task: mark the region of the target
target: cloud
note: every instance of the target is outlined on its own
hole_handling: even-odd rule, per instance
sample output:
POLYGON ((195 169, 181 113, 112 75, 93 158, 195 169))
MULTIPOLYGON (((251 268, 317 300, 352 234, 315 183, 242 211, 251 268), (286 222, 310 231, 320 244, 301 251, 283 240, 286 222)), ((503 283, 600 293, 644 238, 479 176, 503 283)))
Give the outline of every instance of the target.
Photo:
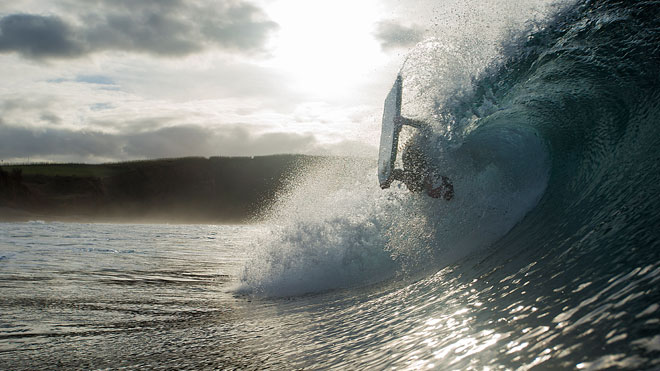
POLYGON ((111 135, 98 132, 82 131, 77 132, 65 129, 30 129, 0 124, 0 158, 7 159, 15 158, 36 157, 63 156, 74 155, 80 158, 105 157, 117 157, 121 155, 119 148, 111 135))
POLYGON ((0 117, 10 122, 25 124, 29 123, 36 124, 58 125, 63 122, 61 112, 61 103, 51 97, 34 95, 30 97, 23 97, 13 91, 13 97, 8 99, 3 99, 0 96, 0 117))
POLYGON ((267 18, 261 9, 251 4, 240 1, 212 2, 203 7, 196 2, 173 1, 175 0, 134 2, 108 0, 90 3, 94 6, 83 3, 69 9, 66 17, 59 15, 10 14, 0 19, 0 52, 15 52, 26 58, 41 60, 52 58, 75 58, 97 52, 110 50, 143 53, 164 56, 184 56, 211 48, 216 48, 244 53, 262 52, 270 33, 277 29, 277 24, 267 18))
POLYGON ((318 145, 314 136, 308 134, 280 133, 269 133, 258 135, 251 134, 246 128, 239 126, 229 126, 216 130, 194 125, 184 125, 164 128, 152 131, 127 136, 123 150, 130 157, 145 157, 149 158, 176 157, 195 155, 211 156, 216 155, 248 156, 253 155, 264 155, 278 153, 308 153, 318 145))
POLYGON ((44 111, 40 116, 41 120, 52 124, 59 124, 63 121, 60 117, 53 113, 48 111, 44 111))
POLYGON ((49 17, 25 14, 13 14, 0 19, 0 52, 17 52, 28 58, 39 59, 51 57, 75 57, 81 55, 84 51, 85 47, 77 40, 73 30, 59 18, 54 16, 49 17))
POLYGON ((379 40, 382 49, 386 50, 390 49, 414 46, 417 43, 423 40, 425 31, 420 27, 415 25, 411 26, 405 26, 395 21, 387 20, 377 24, 374 36, 379 40))
POLYGON ((0 122, 0 159, 7 160, 27 158, 46 160, 56 160, 64 158, 82 162, 99 159, 112 160, 196 156, 213 156, 217 155, 234 156, 266 155, 280 153, 322 153, 327 151, 312 134, 282 133, 253 134, 245 127, 237 125, 228 125, 221 128, 213 129, 196 125, 180 125, 143 131, 113 134, 90 130, 75 130, 63 128, 34 129, 7 125, 0 122))

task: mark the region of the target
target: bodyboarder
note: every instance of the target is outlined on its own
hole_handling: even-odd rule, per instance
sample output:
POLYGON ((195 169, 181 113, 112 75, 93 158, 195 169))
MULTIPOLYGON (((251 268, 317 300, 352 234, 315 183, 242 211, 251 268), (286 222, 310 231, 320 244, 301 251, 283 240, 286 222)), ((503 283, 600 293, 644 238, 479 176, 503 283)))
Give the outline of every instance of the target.
POLYGON ((424 150, 422 140, 428 138, 430 127, 426 123, 401 116, 401 108, 402 78, 399 74, 385 101, 379 155, 379 164, 378 175, 381 188, 388 188, 394 180, 402 181, 410 191, 415 193, 424 191, 432 198, 443 198, 448 201, 452 199, 454 195, 453 185, 447 176, 437 174, 432 167, 427 154, 424 150), (404 125, 410 126, 421 130, 405 144, 402 156, 403 169, 395 169, 394 165, 396 158, 399 136, 401 129, 404 125))
POLYGON ((429 160, 427 155, 420 147, 418 140, 412 139, 406 143, 402 156, 403 169, 394 169, 392 172, 392 180, 397 180, 403 182, 410 191, 416 193, 424 191, 432 198, 443 198, 448 201, 452 199, 454 195, 453 185, 447 176, 442 175, 438 176, 429 165, 429 160))

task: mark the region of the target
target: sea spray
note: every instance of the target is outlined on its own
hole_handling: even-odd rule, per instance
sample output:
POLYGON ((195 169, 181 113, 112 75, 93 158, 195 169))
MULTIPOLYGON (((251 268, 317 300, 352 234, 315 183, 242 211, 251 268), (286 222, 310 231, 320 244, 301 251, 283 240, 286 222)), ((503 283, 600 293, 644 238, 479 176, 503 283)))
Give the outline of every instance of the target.
POLYGON ((502 236, 536 204, 545 187, 547 176, 547 158, 542 142, 534 133, 510 128, 482 138, 476 137, 448 155, 455 156, 454 160, 444 160, 446 168, 455 183, 456 197, 449 202, 431 198, 424 194, 412 194, 400 183, 385 191, 378 188, 375 165, 369 161, 354 159, 328 162, 306 171, 274 205, 268 218, 269 232, 254 245, 254 251, 242 274, 240 291, 262 296, 284 296, 366 285, 393 278, 413 277, 419 273, 441 268, 468 254, 488 246, 502 236), (495 155, 478 151, 497 151, 495 155))
MULTIPOLYGON (((437 172, 450 178, 454 185, 455 197, 450 201, 433 199, 423 194, 412 194, 401 184, 397 183, 387 190, 378 189, 375 166, 367 162, 347 160, 343 164, 327 163, 314 169, 305 170, 273 207, 268 219, 272 231, 255 244, 252 258, 246 263, 241 279, 241 291, 264 296, 294 295, 364 285, 394 278, 411 277, 439 269, 490 246, 505 235, 535 207, 545 192, 551 172, 552 161, 548 140, 531 124, 530 117, 508 111, 510 102, 497 99, 491 86, 483 86, 482 82, 495 79, 510 58, 501 38, 511 33, 511 26, 525 20, 494 16, 489 25, 456 22, 449 30, 419 44, 410 52, 400 72, 404 78, 402 114, 429 122, 433 131, 424 141, 424 148, 437 172), (474 36, 468 30, 477 30, 474 36)), ((405 146, 407 138, 421 133, 403 133, 400 147, 405 146)), ((520 45, 516 39, 510 45, 520 45)), ((530 22, 529 28, 539 27, 530 22)))
POLYGON ((272 208, 268 216, 269 232, 255 244, 252 259, 246 264, 241 280, 243 285, 242 289, 259 295, 274 296, 294 295, 368 283, 391 277, 397 271, 397 267, 386 248, 387 239, 384 233, 393 222, 389 208, 398 209, 404 194, 400 191, 398 197, 382 193, 372 175, 375 171, 374 164, 369 161, 345 159, 341 161, 329 161, 313 169, 307 168, 304 176, 297 179, 272 208))

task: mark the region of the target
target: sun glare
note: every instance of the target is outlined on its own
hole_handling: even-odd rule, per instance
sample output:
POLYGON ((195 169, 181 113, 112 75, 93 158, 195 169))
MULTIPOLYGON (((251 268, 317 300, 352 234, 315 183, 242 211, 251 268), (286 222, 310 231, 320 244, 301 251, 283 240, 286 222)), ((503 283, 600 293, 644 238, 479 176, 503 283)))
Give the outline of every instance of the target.
POLYGON ((378 65, 385 62, 385 57, 373 35, 374 24, 379 18, 379 7, 376 1, 370 0, 357 1, 341 0, 326 2, 303 0, 282 0, 269 6, 269 14, 280 26, 278 34, 273 41, 273 57, 267 64, 285 72, 291 79, 288 83, 293 87, 316 99, 331 99, 345 96, 363 78, 378 65))

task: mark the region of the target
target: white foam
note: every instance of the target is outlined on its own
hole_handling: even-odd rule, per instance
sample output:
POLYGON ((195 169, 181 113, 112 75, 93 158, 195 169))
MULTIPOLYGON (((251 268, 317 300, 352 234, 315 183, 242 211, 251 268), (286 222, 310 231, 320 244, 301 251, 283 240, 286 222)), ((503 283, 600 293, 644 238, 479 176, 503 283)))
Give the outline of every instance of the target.
POLYGON ((246 264, 242 278, 243 288, 253 293, 271 296, 293 295, 373 282, 392 276, 396 271, 396 265, 385 248, 387 240, 383 232, 392 222, 392 213, 386 205, 396 205, 396 199, 379 190, 374 163, 348 161, 344 163, 326 164, 308 173, 306 177, 296 182, 294 188, 284 196, 273 209, 269 218, 270 232, 257 244, 251 260, 246 264))
POLYGON ((441 138, 429 150, 439 157, 437 165, 452 177, 456 196, 450 201, 433 199, 423 194, 411 194, 401 184, 385 191, 378 189, 375 164, 360 160, 326 164, 306 173, 274 207, 269 218, 270 231, 255 245, 253 254, 245 266, 241 279, 241 291, 264 296, 287 296, 364 285, 403 275, 444 267, 471 253, 487 247, 507 233, 537 203, 545 188, 548 168, 547 155, 542 141, 533 130, 504 125, 485 129, 470 136, 461 146, 443 147, 441 138))

